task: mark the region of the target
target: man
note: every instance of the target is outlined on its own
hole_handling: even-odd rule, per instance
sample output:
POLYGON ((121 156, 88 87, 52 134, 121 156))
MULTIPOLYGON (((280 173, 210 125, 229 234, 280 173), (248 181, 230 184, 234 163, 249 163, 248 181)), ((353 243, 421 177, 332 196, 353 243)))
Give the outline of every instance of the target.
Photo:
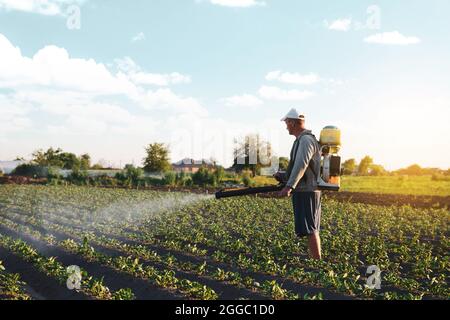
POLYGON ((321 246, 319 233, 320 229, 321 205, 321 193, 317 186, 317 180, 320 169, 321 156, 319 143, 311 132, 305 128, 305 117, 299 113, 293 108, 281 121, 285 122, 290 135, 296 136, 291 152, 289 165, 285 173, 279 172, 274 175, 277 180, 286 184, 285 188, 280 192, 280 196, 289 197, 292 195, 292 200, 294 213, 295 231, 298 237, 308 237, 308 244, 310 255, 313 259, 321 260, 321 246))

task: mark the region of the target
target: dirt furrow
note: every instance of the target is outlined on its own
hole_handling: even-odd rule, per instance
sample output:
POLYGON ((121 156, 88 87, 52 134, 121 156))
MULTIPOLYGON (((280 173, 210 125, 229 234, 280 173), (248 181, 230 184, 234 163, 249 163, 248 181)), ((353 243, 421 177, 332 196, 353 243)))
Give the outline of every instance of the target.
MULTIPOLYGON (((175 269, 176 277, 198 282, 211 288, 219 295, 220 299, 232 300, 240 298, 257 299, 265 299, 268 298, 252 291, 229 284, 204 276, 199 276, 195 274, 175 269)), ((78 256, 73 255, 66 252, 55 247, 50 247, 42 242, 39 242, 40 251, 43 255, 52 256, 57 255, 59 260, 63 262, 68 260, 72 264, 77 265, 86 269, 90 274, 94 275, 99 272, 95 269, 97 268, 111 270, 110 268, 104 267, 97 264, 88 262, 78 256), (86 264, 91 266, 89 268, 85 267, 86 264), (72 261, 77 260, 79 264, 72 261)), ((75 239, 69 235, 55 231, 51 231, 41 227, 9 218, 13 222, 24 225, 44 234, 51 234, 59 241, 70 239, 75 239)), ((107 248, 91 243, 89 244, 98 252, 113 257, 123 256, 124 254, 118 250, 107 248)), ((167 267, 162 264, 153 262, 143 262, 143 266, 151 266, 160 271, 167 270, 167 267)), ((34 241, 31 237, 20 235, 14 231, 14 236, 25 238, 25 237, 34 241)), ((145 297, 140 297, 135 293, 137 299, 146 298, 145 297)), ((106 281, 108 279, 105 276, 105 280, 108 284, 112 281, 106 281)), ((137 279, 130 276, 130 280, 137 279)), ((136 290, 132 287, 133 292, 136 290)), ((104 276, 103 272, 100 276, 104 276)), ((110 288, 113 289, 112 285, 110 288)), ((124 282, 125 284, 129 282, 124 282)), ((160 298, 164 299, 168 298, 160 298)))
MULTIPOLYGON (((47 275, 38 269, 31 263, 28 262, 11 252, 0 246, 0 260, 2 260, 5 267, 10 273, 16 273, 20 274, 21 280, 26 282, 27 286, 25 288, 30 296, 35 300, 84 300, 91 299, 83 293, 69 290, 66 286, 60 283, 55 279, 47 275)), ((7 235, 6 231, 1 228, 1 233, 7 235)))
POLYGON ((27 235, 21 234, 0 225, 0 233, 9 236, 14 239, 20 239, 31 244, 39 249, 39 253, 47 257, 57 257, 58 261, 67 266, 76 265, 85 270, 91 275, 99 279, 104 278, 105 285, 111 290, 115 291, 124 288, 131 288, 137 299, 150 300, 183 299, 184 297, 151 284, 142 279, 136 278, 126 274, 118 272, 110 268, 91 262, 85 260, 81 256, 69 253, 63 250, 35 239, 27 235))

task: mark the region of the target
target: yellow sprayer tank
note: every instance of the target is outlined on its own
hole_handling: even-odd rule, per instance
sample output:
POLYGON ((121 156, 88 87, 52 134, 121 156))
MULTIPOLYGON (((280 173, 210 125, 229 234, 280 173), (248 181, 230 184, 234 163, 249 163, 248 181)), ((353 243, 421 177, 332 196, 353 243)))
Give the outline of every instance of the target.
POLYGON ((327 126, 321 131, 320 138, 320 144, 323 146, 330 146, 331 150, 328 151, 331 153, 338 153, 341 145, 341 133, 340 129, 335 126, 327 126))

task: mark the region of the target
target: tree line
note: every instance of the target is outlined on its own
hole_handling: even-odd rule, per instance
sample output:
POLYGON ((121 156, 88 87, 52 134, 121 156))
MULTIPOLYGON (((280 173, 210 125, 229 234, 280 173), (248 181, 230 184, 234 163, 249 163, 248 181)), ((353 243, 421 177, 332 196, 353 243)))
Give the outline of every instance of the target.
POLYGON ((406 168, 402 168, 397 170, 391 171, 386 170, 382 165, 375 164, 373 158, 369 156, 365 156, 358 165, 355 159, 349 159, 343 162, 342 167, 342 175, 372 176, 400 175, 422 176, 429 175, 450 175, 450 169, 445 170, 438 168, 423 168, 417 164, 410 165, 406 168))
MULTIPOLYGON (((270 167, 274 158, 272 148, 269 142, 264 140, 258 135, 248 135, 240 139, 235 139, 235 145, 233 151, 233 165, 228 169, 239 174, 255 176, 260 175, 262 167, 270 167)), ((54 149, 52 147, 45 151, 41 149, 33 152, 31 164, 22 165, 16 168, 16 174, 28 175, 26 171, 35 170, 42 171, 42 168, 38 170, 34 167, 57 168, 71 170, 75 172, 106 169, 100 163, 92 165, 90 155, 86 153, 78 156, 73 153, 64 151, 60 148, 54 149)), ((358 163, 354 158, 344 161, 342 165, 342 175, 372 176, 395 175, 450 175, 450 169, 444 170, 437 168, 423 168, 416 164, 410 166, 406 168, 393 171, 388 171, 381 165, 374 163, 373 157, 366 156, 358 163)), ((138 169, 146 173, 154 173, 169 174, 173 170, 170 160, 170 153, 169 146, 163 143, 154 142, 145 147, 145 156, 142 160, 142 167, 138 169)), ((197 180, 209 181, 218 180, 223 176, 224 168, 215 164, 211 167, 203 167, 198 174, 197 180), (219 171, 214 175, 208 176, 207 171, 219 171)), ((285 157, 278 157, 279 170, 286 170, 289 163, 289 159, 285 157)), ((24 160, 22 157, 15 160, 24 160)), ((172 180, 177 178, 168 178, 172 180)), ((128 165, 125 168, 132 166, 128 165)))

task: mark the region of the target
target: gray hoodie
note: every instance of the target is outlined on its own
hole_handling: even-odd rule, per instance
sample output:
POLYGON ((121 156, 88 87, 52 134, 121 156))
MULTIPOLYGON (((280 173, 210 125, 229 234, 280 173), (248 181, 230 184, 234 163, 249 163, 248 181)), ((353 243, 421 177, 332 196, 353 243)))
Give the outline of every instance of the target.
POLYGON ((291 152, 290 161, 288 168, 285 175, 286 186, 293 188, 295 192, 307 192, 318 191, 317 185, 317 181, 321 166, 321 161, 320 146, 317 140, 310 130, 304 130, 297 138, 294 142, 291 152))

